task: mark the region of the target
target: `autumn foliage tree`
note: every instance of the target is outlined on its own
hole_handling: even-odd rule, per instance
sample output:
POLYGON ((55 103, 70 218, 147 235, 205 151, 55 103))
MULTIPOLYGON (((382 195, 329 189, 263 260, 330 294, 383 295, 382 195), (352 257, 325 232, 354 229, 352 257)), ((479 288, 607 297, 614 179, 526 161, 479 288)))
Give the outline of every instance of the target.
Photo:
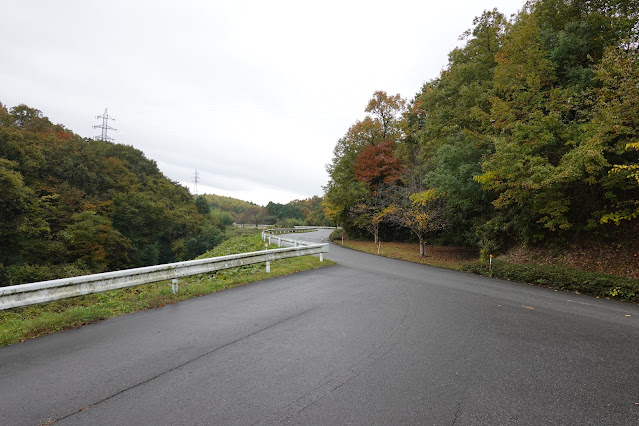
POLYGON ((402 171, 402 161, 395 154, 397 143, 402 138, 402 115, 405 109, 405 101, 398 95, 390 96, 382 91, 376 91, 364 110, 370 114, 350 127, 346 134, 335 147, 333 162, 327 168, 331 179, 325 189, 324 205, 327 217, 347 228, 356 228, 369 230, 377 241, 379 234, 379 227, 385 217, 381 213, 386 205, 386 197, 382 189, 395 185, 401 180, 402 171))
POLYGON ((394 156, 395 143, 391 141, 386 141, 376 145, 372 145, 365 148, 360 152, 354 165, 354 170, 355 178, 359 181, 364 182, 374 189, 381 184, 390 185, 395 185, 401 180, 402 170, 402 161, 398 158, 394 156))
POLYGON ((425 189, 417 185, 410 185, 410 186, 398 189, 394 195, 393 203, 386 210, 386 215, 395 224, 408 229, 416 236, 419 242, 419 252, 421 257, 425 257, 425 239, 428 233, 438 231, 444 228, 446 224, 443 214, 443 201, 442 196, 433 189, 425 189))

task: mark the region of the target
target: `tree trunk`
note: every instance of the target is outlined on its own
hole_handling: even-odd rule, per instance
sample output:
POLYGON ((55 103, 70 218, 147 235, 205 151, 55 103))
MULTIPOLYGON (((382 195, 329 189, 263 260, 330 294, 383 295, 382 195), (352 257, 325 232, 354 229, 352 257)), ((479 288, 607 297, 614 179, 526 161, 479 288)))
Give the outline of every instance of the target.
POLYGON ((424 240, 422 236, 419 236, 420 253, 420 257, 425 257, 424 240))

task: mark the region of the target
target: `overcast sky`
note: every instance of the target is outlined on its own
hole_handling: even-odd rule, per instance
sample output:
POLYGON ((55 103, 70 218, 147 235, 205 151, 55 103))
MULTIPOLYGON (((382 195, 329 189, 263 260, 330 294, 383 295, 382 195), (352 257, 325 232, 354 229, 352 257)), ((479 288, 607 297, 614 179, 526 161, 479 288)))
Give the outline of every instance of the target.
POLYGON ((269 201, 282 203, 321 194, 328 177, 324 166, 331 161, 333 146, 355 121, 364 118, 364 109, 376 89, 412 99, 426 81, 436 78, 447 63, 447 54, 460 43, 458 38, 484 10, 496 7, 508 16, 522 8, 524 0, 372 1, 203 1, 187 0, 174 1, 4 0, 0 17, 0 101, 9 108, 23 103, 42 111, 54 124, 61 124, 84 137, 100 136, 100 130, 92 127, 105 109, 117 120, 109 124, 118 130, 108 133, 116 142, 134 146, 156 161, 163 174, 195 191, 193 177, 196 169, 199 175, 198 193, 222 194, 264 205, 269 201))

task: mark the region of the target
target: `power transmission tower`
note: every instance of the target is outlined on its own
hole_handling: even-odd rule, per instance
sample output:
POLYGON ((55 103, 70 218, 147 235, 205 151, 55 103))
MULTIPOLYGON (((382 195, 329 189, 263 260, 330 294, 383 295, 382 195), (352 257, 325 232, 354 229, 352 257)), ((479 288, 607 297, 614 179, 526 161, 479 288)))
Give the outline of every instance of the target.
POLYGON ((109 119, 115 121, 115 119, 109 116, 106 108, 103 114, 104 115, 96 116, 97 119, 102 119, 102 125, 94 125, 93 128, 101 128, 101 136, 95 136, 99 139, 105 141, 112 141, 114 140, 107 135, 108 130, 117 130, 117 129, 110 127, 108 123, 109 119))
POLYGON ((195 188, 195 193, 196 197, 198 195, 198 191, 197 187, 199 180, 199 174, 196 168, 194 175, 193 176, 193 180, 195 188))

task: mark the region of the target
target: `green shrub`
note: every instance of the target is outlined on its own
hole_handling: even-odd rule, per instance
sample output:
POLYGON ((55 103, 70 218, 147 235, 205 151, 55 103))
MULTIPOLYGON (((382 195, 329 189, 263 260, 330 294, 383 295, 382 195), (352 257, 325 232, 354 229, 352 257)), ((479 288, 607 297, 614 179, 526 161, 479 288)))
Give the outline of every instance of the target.
POLYGON ((28 264, 20 265, 12 265, 6 268, 6 275, 9 277, 7 285, 13 285, 43 281, 76 276, 87 275, 93 272, 81 261, 77 261, 72 264, 50 265, 32 265, 28 264))
POLYGON ((607 274, 584 271, 562 267, 512 263, 495 260, 490 271, 488 262, 472 262, 462 265, 461 270, 468 272, 514 281, 543 286, 552 288, 617 299, 630 302, 639 303, 639 280, 607 274))
POLYGON ((225 241, 208 251, 196 258, 199 259, 222 256, 233 254, 265 250, 264 243, 261 238, 261 233, 253 231, 250 235, 242 235, 225 241))
POLYGON ((345 232, 343 229, 336 229, 332 231, 329 237, 330 241, 334 241, 341 240, 343 233, 345 238, 346 237, 345 232))

